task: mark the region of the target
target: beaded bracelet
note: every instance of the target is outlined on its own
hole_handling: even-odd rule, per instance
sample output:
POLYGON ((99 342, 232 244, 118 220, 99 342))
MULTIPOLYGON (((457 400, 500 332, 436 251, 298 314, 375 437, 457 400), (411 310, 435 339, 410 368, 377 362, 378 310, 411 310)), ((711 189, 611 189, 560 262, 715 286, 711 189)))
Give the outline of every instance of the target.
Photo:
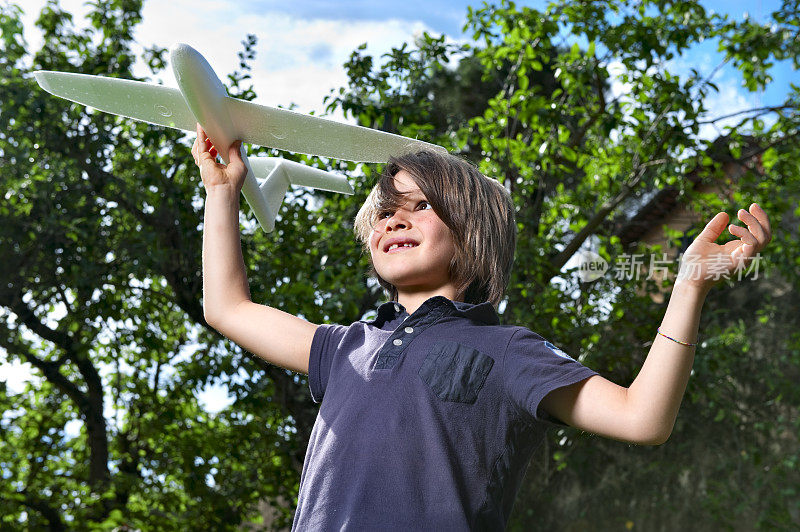
POLYGON ((698 344, 696 343, 686 343, 666 335, 660 331, 660 326, 657 330, 658 334, 659 334, 672 341, 682 345, 692 347, 690 346, 695 346, 698 344))

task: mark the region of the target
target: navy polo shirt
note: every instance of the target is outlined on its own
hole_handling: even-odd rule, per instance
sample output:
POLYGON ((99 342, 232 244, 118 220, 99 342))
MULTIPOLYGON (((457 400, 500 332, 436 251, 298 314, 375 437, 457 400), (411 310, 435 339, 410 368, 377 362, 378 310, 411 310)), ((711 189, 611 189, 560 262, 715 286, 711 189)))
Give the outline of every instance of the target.
POLYGON ((527 328, 501 325, 491 303, 472 305, 437 296, 428 299, 410 316, 397 302, 380 305, 375 320, 362 320, 349 326, 321 325, 314 334, 310 355, 308 380, 313 400, 321 403, 304 462, 293 530, 503 530, 532 453, 543 440, 548 423, 556 421, 539 410, 539 402, 549 391, 581 381, 596 374, 527 328))

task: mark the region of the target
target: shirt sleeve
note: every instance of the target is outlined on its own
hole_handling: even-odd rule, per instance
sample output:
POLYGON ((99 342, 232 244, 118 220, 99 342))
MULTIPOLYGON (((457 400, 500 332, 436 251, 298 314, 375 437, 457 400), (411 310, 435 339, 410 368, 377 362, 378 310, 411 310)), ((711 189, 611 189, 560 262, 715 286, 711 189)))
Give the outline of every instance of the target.
POLYGON ((553 390, 579 382, 598 373, 586 367, 537 334, 525 328, 520 328, 511 338, 503 363, 504 380, 507 397, 517 409, 536 421, 543 421, 564 426, 564 423, 539 409, 539 405, 542 399, 553 390))
POLYGON ((312 342, 309 360, 309 370, 308 379, 312 400, 317 403, 322 401, 329 377, 333 358, 348 328, 340 325, 320 325, 316 330, 312 342))

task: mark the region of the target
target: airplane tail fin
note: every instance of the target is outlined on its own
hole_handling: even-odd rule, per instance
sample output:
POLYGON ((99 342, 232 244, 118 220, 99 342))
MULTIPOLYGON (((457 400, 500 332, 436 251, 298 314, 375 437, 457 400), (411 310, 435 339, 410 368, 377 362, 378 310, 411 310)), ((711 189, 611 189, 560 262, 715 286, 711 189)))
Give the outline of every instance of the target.
POLYGON ((290 184, 316 188, 322 190, 347 194, 353 194, 354 190, 345 177, 282 158, 260 157, 249 157, 248 161, 255 177, 265 177, 264 181, 259 187, 259 192, 265 201, 268 212, 268 228, 260 219, 259 221, 266 232, 272 231, 275 218, 286 194, 290 184))
POLYGON ((264 181, 260 186, 260 191, 264 196, 271 212, 276 216, 287 192, 290 183, 286 170, 279 160, 272 168, 264 181))

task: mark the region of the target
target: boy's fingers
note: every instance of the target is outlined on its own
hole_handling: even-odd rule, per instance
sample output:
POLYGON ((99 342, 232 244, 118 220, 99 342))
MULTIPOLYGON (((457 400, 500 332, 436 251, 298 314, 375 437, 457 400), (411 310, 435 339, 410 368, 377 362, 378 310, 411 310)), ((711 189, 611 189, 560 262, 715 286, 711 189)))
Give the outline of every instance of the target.
POLYGON ((200 147, 200 143, 199 139, 196 139, 193 145, 192 150, 192 154, 195 164, 199 167, 201 163, 201 157, 202 153, 200 147))
POLYGON ((237 172, 244 168, 244 162, 241 153, 241 141, 237 141, 232 144, 229 148, 229 163, 228 167, 232 170, 237 172))
POLYGON ((743 227, 731 224, 729 227, 729 230, 732 234, 741 238, 742 242, 753 246, 757 246, 760 240, 750 231, 743 227))
POLYGON ((757 218, 753 214, 743 209, 741 209, 737 212, 739 219, 747 225, 748 233, 752 234, 756 242, 752 242, 755 246, 759 243, 765 245, 769 240, 770 235, 768 233, 757 218))
POLYGON ((198 148, 200 151, 204 151, 204 145, 205 135, 199 123, 196 123, 196 127, 197 137, 196 141, 198 144, 198 148))
POLYGON ((740 264, 745 264, 754 256, 756 248, 755 246, 745 243, 735 249, 732 255, 735 263, 740 264))
POLYGON ((750 207, 750 213, 757 219, 764 231, 766 236, 766 244, 771 240, 771 226, 767 214, 759 204, 753 203, 750 207))
POLYGON ((723 212, 720 212, 711 219, 700 234, 698 235, 697 240, 702 240, 707 242, 714 243, 723 232, 727 224, 729 218, 727 214, 723 212))
POLYGON ((207 160, 214 164, 216 164, 216 160, 215 159, 211 154, 210 152, 206 151, 202 152, 199 156, 199 160, 198 165, 202 167, 202 165, 206 164, 207 160))
POLYGON ((236 141, 230 145, 229 150, 229 161, 237 160, 243 162, 241 154, 241 150, 242 142, 240 141, 236 141))

